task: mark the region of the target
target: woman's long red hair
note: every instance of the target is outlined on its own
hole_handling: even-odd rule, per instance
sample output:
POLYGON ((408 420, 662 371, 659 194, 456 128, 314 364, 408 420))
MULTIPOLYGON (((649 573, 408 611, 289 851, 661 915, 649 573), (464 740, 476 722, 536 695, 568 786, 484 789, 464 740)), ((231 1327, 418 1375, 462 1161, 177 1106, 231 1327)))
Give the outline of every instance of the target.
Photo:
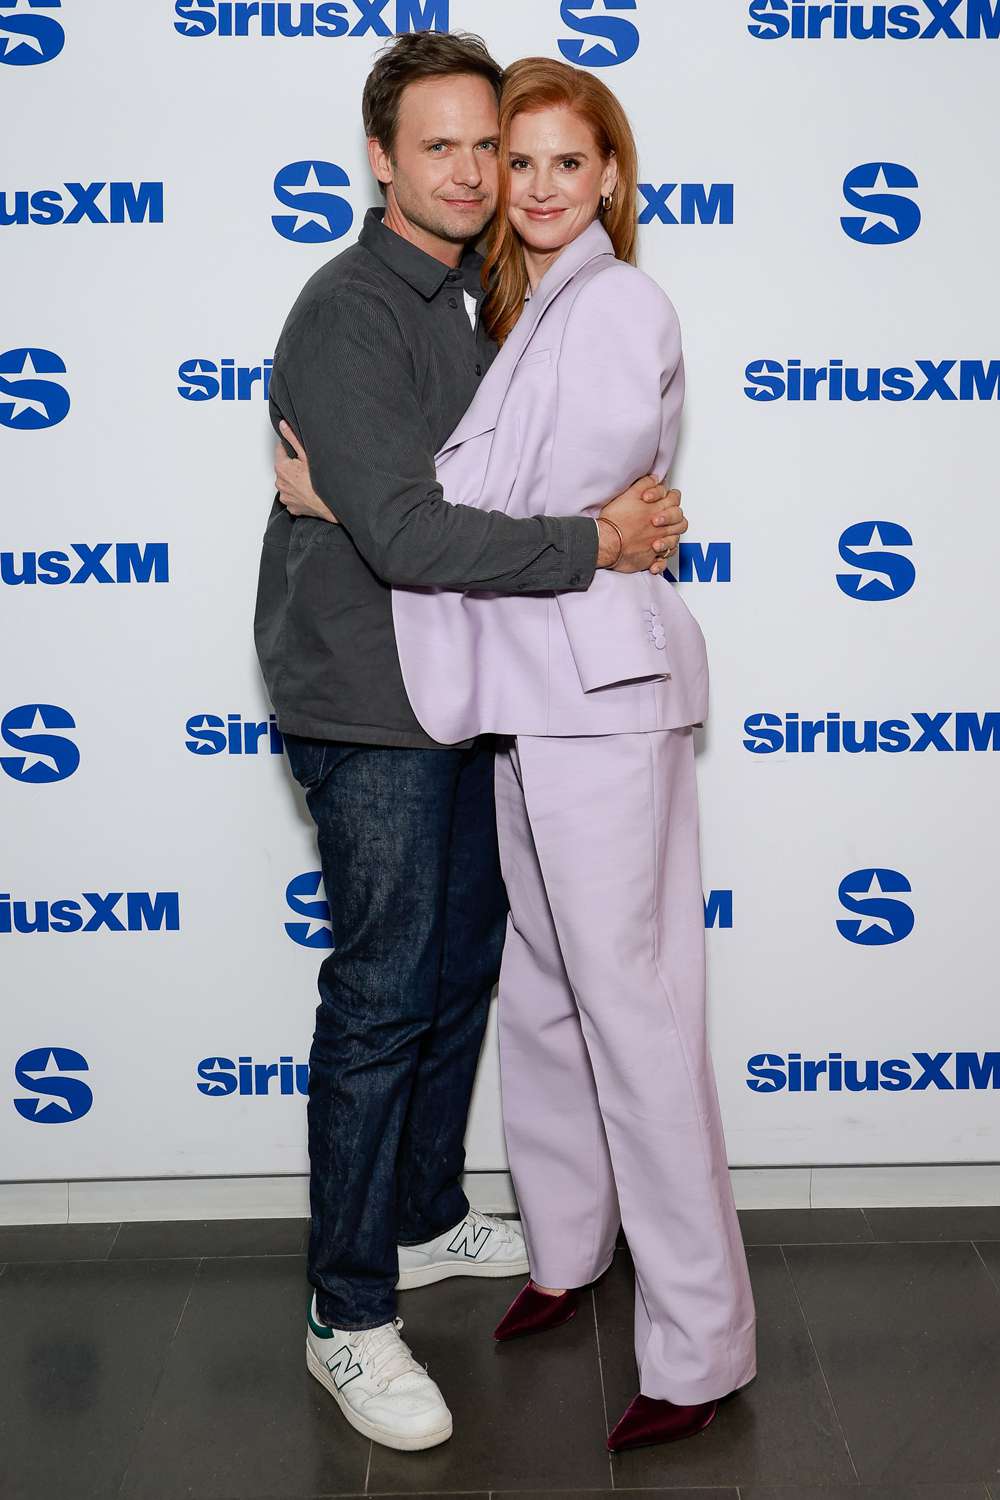
POLYGON ((489 236, 483 274, 488 293, 484 306, 484 322, 494 338, 502 344, 519 318, 529 286, 520 239, 509 221, 511 124, 516 115, 562 106, 571 110, 588 124, 605 161, 614 153, 618 167, 618 181, 610 210, 601 213, 601 220, 612 241, 617 258, 634 264, 636 259, 638 158, 634 137, 624 109, 612 91, 602 81, 586 71, 549 58, 533 57, 520 60, 506 70, 500 104, 499 185, 497 214, 489 236))

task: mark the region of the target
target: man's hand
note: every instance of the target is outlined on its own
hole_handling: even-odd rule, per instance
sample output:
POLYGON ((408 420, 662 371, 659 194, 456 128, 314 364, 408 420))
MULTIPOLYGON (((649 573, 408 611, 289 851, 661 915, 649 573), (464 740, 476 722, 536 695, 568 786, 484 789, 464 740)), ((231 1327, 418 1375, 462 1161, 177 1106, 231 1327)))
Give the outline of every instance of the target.
POLYGON ((600 540, 597 563, 598 568, 614 567, 614 571, 626 573, 648 571, 660 576, 665 570, 667 558, 676 551, 680 537, 688 530, 688 523, 680 506, 681 492, 669 490, 653 476, 646 475, 601 510, 599 518, 612 522, 621 533, 624 544, 618 557, 619 539, 612 525, 599 526, 600 540))

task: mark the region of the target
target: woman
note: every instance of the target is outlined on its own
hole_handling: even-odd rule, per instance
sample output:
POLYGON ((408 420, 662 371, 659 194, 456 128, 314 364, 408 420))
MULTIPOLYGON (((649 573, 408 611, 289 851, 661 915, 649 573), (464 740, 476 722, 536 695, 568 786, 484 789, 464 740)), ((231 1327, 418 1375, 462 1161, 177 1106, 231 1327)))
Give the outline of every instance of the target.
MULTIPOLYGON (((705 1031, 704 932, 692 729, 707 709, 707 667, 702 633, 674 590, 647 574, 611 577, 606 570, 585 594, 506 597, 395 589, 393 607, 405 685, 419 721, 442 744, 490 732, 510 737, 498 757, 496 787, 501 860, 511 908, 500 986, 499 1018, 505 1134, 533 1275, 495 1331, 499 1340, 553 1328, 574 1315, 583 1288, 608 1269, 622 1221, 636 1268, 635 1337, 641 1390, 607 1441, 611 1451, 684 1437, 709 1425, 719 1401, 755 1376, 754 1313, 705 1031)), ((570 495, 588 515, 633 476, 670 469, 684 394, 677 316, 661 290, 635 267, 637 160, 629 123, 613 94, 595 76, 548 59, 525 59, 508 70, 500 112, 501 198, 484 271, 491 289, 483 312, 502 349, 465 417, 437 459, 448 500, 525 516, 565 508, 570 495)), ((297 513, 326 514, 301 463, 279 461, 279 488, 297 513)))

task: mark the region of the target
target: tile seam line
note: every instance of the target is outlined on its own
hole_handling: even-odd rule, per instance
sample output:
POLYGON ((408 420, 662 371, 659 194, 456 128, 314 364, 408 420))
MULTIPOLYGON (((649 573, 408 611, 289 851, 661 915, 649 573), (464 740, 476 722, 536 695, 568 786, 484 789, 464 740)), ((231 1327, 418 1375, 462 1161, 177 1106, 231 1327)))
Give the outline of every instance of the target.
MULTIPOLYGON (((1000 1244, 999 1234, 995 1239, 981 1236, 974 1240, 968 1236, 923 1238, 855 1240, 752 1240, 745 1242, 745 1249, 775 1248, 782 1249, 840 1248, 847 1249, 870 1248, 874 1245, 1000 1244)), ((146 1255, 113 1257, 115 1264, 140 1264, 154 1261, 163 1263, 287 1259, 303 1259, 302 1251, 262 1252, 175 1255, 156 1253, 146 1255)), ((74 1265, 107 1263, 109 1256, 64 1257, 57 1256, 39 1259, 27 1258, 1 1263, 5 1265, 74 1265)), ((432 1493, 463 1493, 488 1495, 486 1491, 436 1491, 432 1493)))
POLYGON ((135 1456, 145 1431, 158 1394, 165 1376, 168 1358, 189 1305, 202 1263, 199 1259, 193 1270, 184 1300, 170 1337, 166 1344, 161 1365, 148 1403, 123 1469, 122 1477, 116 1494, 119 1498, 123 1494, 135 1456))
POLYGON ((970 1242, 991 1283, 996 1291, 1000 1294, 1000 1284, 990 1267, 986 1262, 979 1248, 979 1244, 974 1240, 970 1242))
MULTIPOLYGON (((608 1417, 599 1327, 596 1304, 596 1295, 592 1285, 590 1291, 590 1296, 594 1326, 597 1362, 600 1387, 606 1439, 610 1432, 608 1417)), ((615 1480, 613 1455, 608 1452, 609 1481, 612 1492, 616 1489, 615 1480)))
POLYGON ((209 1255, 195 1254, 182 1256, 157 1254, 138 1256, 126 1256, 52 1257, 39 1259, 29 1258, 8 1261, 3 1264, 42 1265, 61 1265, 112 1264, 119 1265, 158 1263, 194 1263, 199 1265, 205 1261, 229 1261, 285 1259, 304 1259, 302 1252, 282 1252, 273 1254, 241 1255, 209 1255))
POLYGON ((780 1249, 782 1257, 797 1306, 808 1336, 810 1347, 821 1375, 842 1439, 845 1451, 855 1476, 855 1482, 860 1486, 862 1482, 855 1463, 840 1414, 830 1386, 826 1371, 816 1347, 812 1329, 804 1309, 790 1264, 783 1248, 780 1249))
MULTIPOLYGON (((959 1236, 954 1238, 945 1236, 931 1239, 885 1239, 863 1240, 803 1241, 788 1240, 778 1241, 750 1241, 746 1248, 870 1248, 874 1245, 896 1245, 969 1244, 977 1241, 969 1236, 959 1236)), ((988 1244, 1000 1244, 1000 1234, 996 1239, 983 1237, 979 1237, 977 1242, 988 1244)), ((165 1259, 169 1257, 151 1257, 158 1259, 165 1259)))

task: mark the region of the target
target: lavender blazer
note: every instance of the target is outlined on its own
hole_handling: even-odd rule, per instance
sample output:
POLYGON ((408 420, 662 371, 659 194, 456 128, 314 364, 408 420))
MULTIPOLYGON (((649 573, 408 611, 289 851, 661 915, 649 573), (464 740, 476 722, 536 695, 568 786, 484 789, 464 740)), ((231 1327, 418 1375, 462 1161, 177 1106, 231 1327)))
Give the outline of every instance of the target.
MULTIPOLYGON (((447 501, 519 516, 579 513, 595 516, 604 503, 645 473, 665 476, 673 459, 683 398, 684 376, 677 316, 662 290, 638 269, 617 260, 604 228, 596 222, 565 250, 542 280, 451 438, 437 456, 437 473, 447 501)), ((645 732, 700 723, 707 713, 708 673, 704 640, 698 625, 672 586, 660 578, 599 571, 587 592, 509 596, 412 588, 393 588, 394 622, 405 687, 419 722, 440 743, 452 743, 484 733, 566 736, 645 732)))

